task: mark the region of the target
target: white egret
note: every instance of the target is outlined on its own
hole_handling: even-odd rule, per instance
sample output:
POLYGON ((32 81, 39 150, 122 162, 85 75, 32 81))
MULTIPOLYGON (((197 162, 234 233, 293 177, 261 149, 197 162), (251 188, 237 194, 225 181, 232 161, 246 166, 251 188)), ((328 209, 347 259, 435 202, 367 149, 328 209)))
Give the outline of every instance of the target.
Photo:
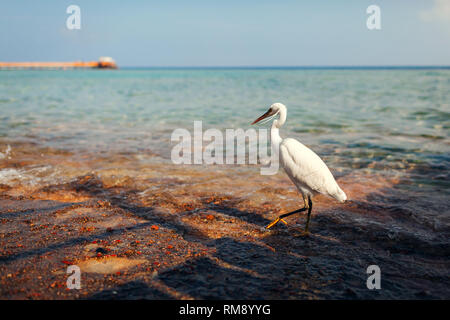
POLYGON ((304 203, 304 207, 295 211, 281 215, 265 228, 269 229, 281 221, 286 224, 284 218, 293 214, 305 211, 307 210, 307 219, 305 229, 305 234, 308 233, 311 216, 312 206, 312 202, 311 198, 315 195, 322 194, 332 197, 340 202, 344 202, 347 198, 346 194, 342 190, 338 185, 328 167, 319 156, 310 149, 295 139, 290 138, 282 139, 279 134, 279 130, 286 121, 287 109, 282 103, 276 103, 271 106, 267 112, 253 122, 252 125, 257 123, 264 119, 270 121, 279 115, 278 119, 274 120, 271 129, 271 139, 272 151, 279 155, 280 163, 289 177, 298 189, 302 196, 304 203))

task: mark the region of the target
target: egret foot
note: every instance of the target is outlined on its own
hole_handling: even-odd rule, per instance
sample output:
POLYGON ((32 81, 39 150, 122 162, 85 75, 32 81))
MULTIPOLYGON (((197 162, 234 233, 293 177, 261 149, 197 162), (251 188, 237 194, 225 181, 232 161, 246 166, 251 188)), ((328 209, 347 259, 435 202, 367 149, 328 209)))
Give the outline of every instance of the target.
POLYGON ((276 225, 277 223, 281 221, 282 222, 286 225, 287 225, 287 223, 283 218, 287 217, 296 213, 298 213, 304 211, 308 209, 309 208, 305 207, 300 209, 281 215, 276 219, 270 223, 270 224, 266 226, 266 229, 269 229, 276 225))
POLYGON ((273 221, 268 225, 267 224, 266 229, 269 229, 276 225, 277 223, 281 221, 282 222, 286 225, 287 225, 287 222, 283 219, 279 217, 273 221))

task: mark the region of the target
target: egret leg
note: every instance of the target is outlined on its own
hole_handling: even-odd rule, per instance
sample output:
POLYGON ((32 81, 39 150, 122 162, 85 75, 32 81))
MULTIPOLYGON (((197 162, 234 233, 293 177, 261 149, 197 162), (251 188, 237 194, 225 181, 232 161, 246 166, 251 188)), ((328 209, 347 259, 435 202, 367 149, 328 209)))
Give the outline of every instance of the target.
POLYGON ((276 219, 270 223, 270 224, 266 226, 266 229, 269 229, 275 225, 280 221, 287 225, 286 221, 285 221, 282 219, 288 216, 292 215, 296 213, 302 212, 307 210, 308 209, 306 206, 302 208, 285 214, 281 215, 276 219))
POLYGON ((312 206, 312 202, 310 196, 308 196, 308 206, 307 219, 305 229, 305 234, 307 234, 308 233, 311 216, 312 206))

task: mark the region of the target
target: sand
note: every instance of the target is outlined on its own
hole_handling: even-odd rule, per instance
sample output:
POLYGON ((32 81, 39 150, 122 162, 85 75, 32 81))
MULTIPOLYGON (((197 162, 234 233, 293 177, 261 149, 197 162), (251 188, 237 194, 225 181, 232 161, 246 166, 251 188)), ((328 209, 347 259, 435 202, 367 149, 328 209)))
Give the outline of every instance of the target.
POLYGON ((412 213, 395 205, 397 178, 357 173, 336 174, 339 183, 351 200, 343 205, 322 196, 315 197, 310 236, 301 236, 306 216, 295 215, 287 219, 288 225, 279 224, 269 231, 263 227, 279 215, 299 208, 303 202, 283 172, 273 176, 260 176, 258 167, 236 166, 177 166, 145 152, 138 154, 73 154, 69 151, 49 149, 26 143, 14 143, 10 154, 0 162, 0 299, 450 299, 448 229, 411 220, 412 213), (381 268, 381 290, 369 290, 366 285, 368 266, 374 264, 381 268), (81 290, 68 290, 66 269, 71 264, 81 268, 81 290))

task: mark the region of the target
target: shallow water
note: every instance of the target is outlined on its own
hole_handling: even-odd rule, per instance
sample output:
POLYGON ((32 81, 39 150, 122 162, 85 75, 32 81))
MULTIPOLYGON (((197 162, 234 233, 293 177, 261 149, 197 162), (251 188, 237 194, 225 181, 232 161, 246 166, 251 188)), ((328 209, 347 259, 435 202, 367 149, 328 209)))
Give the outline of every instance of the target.
POLYGON ((18 142, 12 144, 11 152, 1 163, 3 175, 0 190, 0 298, 8 299, 244 299, 446 299, 450 297, 448 272, 449 266, 449 230, 443 214, 448 205, 445 198, 435 202, 417 199, 415 194, 397 189, 400 179, 358 171, 337 174, 339 183, 352 201, 341 204, 323 196, 315 197, 310 237, 298 236, 304 227, 305 215, 287 217, 288 225, 280 224, 269 231, 263 228, 278 215, 297 209, 301 202, 298 193, 284 174, 263 177, 256 166, 181 166, 142 152, 126 153, 80 154, 18 142), (66 290, 66 268, 74 263, 82 269, 82 290, 66 290), (366 267, 375 263, 382 269, 382 290, 368 290, 366 267))
MULTIPOLYGON (((0 153, 1 160, 0 176, 1 184, 19 187, 23 185, 38 187, 68 182, 90 171, 108 168, 107 158, 128 157, 129 162, 123 162, 118 175, 134 179, 138 174, 133 169, 136 158, 153 163, 170 163, 171 133, 176 128, 184 128, 193 131, 193 121, 202 120, 204 129, 249 128, 249 124, 274 102, 281 102, 288 106, 288 119, 281 136, 295 137, 315 150, 325 160, 337 177, 353 176, 353 182, 362 188, 373 179, 387 179, 386 188, 377 194, 369 194, 366 200, 389 206, 400 223, 413 233, 422 224, 431 235, 436 231, 448 232, 449 220, 450 114, 450 70, 396 69, 392 70, 283 69, 125 69, 114 71, 83 70, 65 71, 0 71, 0 153), (48 150, 60 150, 54 162, 36 161, 40 157, 45 158, 48 150), (92 164, 87 161, 95 153, 106 157, 100 163, 92 164), (25 147, 27 143, 33 146, 28 155, 25 147), (38 155, 34 146, 41 148, 38 155), (12 166, 8 159, 17 162, 12 166)), ((232 170, 228 173, 236 179, 240 178, 239 171, 232 170)), ((247 181, 249 190, 255 181, 247 181)))

